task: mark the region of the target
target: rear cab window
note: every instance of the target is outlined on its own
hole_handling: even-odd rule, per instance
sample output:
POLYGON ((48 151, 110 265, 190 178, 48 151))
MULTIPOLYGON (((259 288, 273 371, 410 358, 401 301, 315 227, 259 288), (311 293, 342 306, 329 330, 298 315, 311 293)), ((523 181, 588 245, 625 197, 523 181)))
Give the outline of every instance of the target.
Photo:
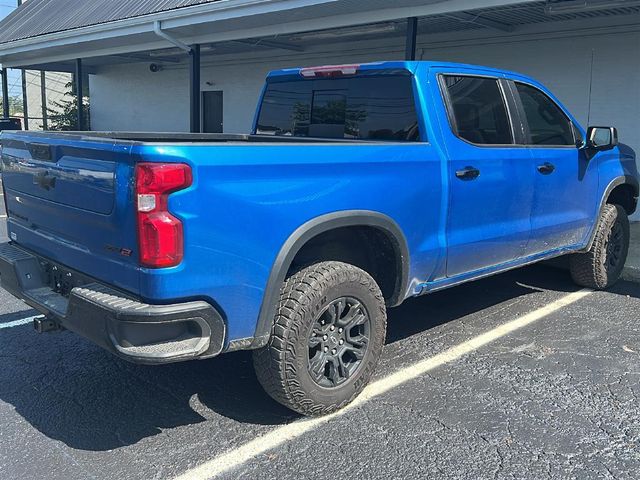
POLYGON ((441 82, 452 130, 460 139, 475 145, 513 145, 515 140, 505 98, 502 88, 497 78, 473 76, 444 74, 440 76, 441 82))
POLYGON ((259 113, 255 134, 266 135, 357 140, 407 142, 420 142, 419 126, 413 87, 413 77, 408 74, 358 76, 347 78, 304 79, 268 82, 259 113))

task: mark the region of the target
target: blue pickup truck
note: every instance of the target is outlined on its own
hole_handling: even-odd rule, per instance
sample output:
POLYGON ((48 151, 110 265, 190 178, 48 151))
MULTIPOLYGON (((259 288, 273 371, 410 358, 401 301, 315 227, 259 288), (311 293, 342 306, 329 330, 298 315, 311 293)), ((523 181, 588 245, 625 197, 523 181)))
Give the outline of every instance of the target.
POLYGON ((609 288, 621 275, 629 245, 629 217, 636 209, 639 186, 634 152, 618 142, 616 128, 592 127, 585 130, 545 87, 526 76, 482 67, 430 62, 390 62, 275 71, 267 77, 251 135, 227 135, 101 132, 71 133, 4 132, 1 137, 3 183, 10 241, 0 246, 1 286, 44 314, 35 321, 36 330, 71 329, 124 359, 149 364, 208 358, 235 350, 253 350, 257 375, 265 390, 281 403, 305 415, 327 414, 351 402, 371 379, 385 342, 386 310, 410 298, 569 253, 571 275, 578 284, 597 289, 609 288))

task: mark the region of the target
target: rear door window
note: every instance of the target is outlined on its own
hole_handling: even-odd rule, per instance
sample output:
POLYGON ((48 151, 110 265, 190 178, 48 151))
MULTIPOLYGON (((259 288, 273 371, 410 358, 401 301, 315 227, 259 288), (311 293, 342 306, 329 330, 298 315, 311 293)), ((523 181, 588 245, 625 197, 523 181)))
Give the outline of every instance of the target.
POLYGON ((572 123, 559 106, 554 102, 544 93, 538 89, 529 85, 516 82, 516 88, 521 100, 528 127, 530 134, 530 144, 534 145, 553 146, 575 146, 574 130, 572 123))
POLYGON ((420 141, 420 136, 411 75, 384 75, 379 76, 330 79, 300 80, 269 83, 264 96, 257 125, 256 133, 260 135, 271 135, 363 140, 400 141, 420 141))
POLYGON ((450 75, 445 75, 441 78, 449 100, 448 107, 454 133, 462 139, 477 145, 505 145, 514 143, 511 125, 504 97, 497 79, 481 77, 450 75))

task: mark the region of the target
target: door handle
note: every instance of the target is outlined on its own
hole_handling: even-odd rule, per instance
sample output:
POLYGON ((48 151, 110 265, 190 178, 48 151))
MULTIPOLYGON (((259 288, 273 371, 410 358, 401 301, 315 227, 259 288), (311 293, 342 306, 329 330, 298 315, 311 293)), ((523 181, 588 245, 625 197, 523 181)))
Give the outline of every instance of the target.
POLYGON ((468 181, 477 179, 480 175, 480 170, 470 166, 460 170, 456 171, 456 178, 463 180, 468 181))
POLYGON ((555 166, 548 162, 546 162, 542 165, 538 165, 537 169, 540 173, 544 175, 548 175, 554 172, 555 170, 555 166))

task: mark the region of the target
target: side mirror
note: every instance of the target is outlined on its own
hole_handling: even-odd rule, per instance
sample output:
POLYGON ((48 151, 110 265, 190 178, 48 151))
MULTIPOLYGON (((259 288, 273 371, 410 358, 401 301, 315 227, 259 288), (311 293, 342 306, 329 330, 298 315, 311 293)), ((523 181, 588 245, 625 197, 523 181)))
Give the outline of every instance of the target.
POLYGON ((588 127, 587 133, 586 148, 595 151, 604 151, 614 149, 618 144, 618 133, 616 128, 612 127, 588 127))

